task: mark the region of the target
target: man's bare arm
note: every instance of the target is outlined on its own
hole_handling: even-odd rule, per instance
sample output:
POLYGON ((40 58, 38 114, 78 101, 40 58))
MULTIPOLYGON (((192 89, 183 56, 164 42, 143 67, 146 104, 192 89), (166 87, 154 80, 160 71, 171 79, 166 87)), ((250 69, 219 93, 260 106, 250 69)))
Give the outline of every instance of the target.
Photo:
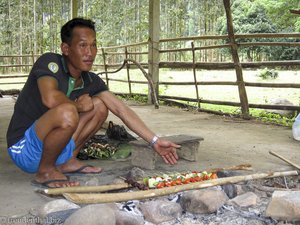
POLYGON ((75 101, 70 100, 62 91, 58 90, 58 84, 56 79, 52 77, 48 76, 45 76, 38 79, 38 85, 42 100, 43 104, 47 107, 49 108, 53 108, 59 105, 64 103, 68 103, 72 104, 77 107, 78 112, 85 112, 89 111, 93 109, 93 106, 91 98, 88 94, 81 96, 75 101))
MULTIPOLYGON (((149 129, 136 113, 115 96, 115 95, 108 91, 103 92, 98 95, 105 104, 109 110, 123 121, 126 126, 142 138, 150 144, 155 136, 155 133, 149 129)), ((152 146, 159 155, 163 158, 166 163, 175 164, 178 158, 178 157, 175 149, 181 147, 169 141, 158 138, 152 146)))

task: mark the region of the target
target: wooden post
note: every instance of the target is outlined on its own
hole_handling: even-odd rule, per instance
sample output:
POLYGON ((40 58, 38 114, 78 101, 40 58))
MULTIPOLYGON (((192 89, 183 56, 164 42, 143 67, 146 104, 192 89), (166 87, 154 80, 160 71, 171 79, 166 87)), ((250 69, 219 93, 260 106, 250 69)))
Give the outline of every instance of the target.
POLYGON ((78 13, 78 0, 72 0, 71 2, 71 6, 72 18, 73 18, 77 17, 78 13))
MULTIPOLYGON (((127 75, 129 90, 129 94, 132 95, 131 83, 130 76, 129 66, 128 64, 129 62, 127 61, 126 65, 127 75)), ((128 59, 128 49, 129 48, 125 47, 125 58, 128 59)))
POLYGON ((106 83, 106 84, 109 89, 109 82, 107 70, 106 58, 104 49, 102 48, 101 48, 103 60, 104 70, 105 71, 106 83))
POLYGON ((197 80, 196 74, 196 70, 195 61, 196 63, 195 55, 195 51, 194 42, 191 42, 192 49, 193 65, 193 71, 195 86, 196 92, 197 104, 198 109, 200 109, 200 103, 199 94, 197 80))
POLYGON ((235 41, 234 31, 230 5, 230 0, 223 0, 224 5, 226 13, 227 21, 228 36, 231 47, 232 56, 234 63, 234 65, 236 72, 238 86, 240 101, 241 105, 242 115, 245 118, 249 118, 249 108, 247 95, 245 85, 243 78, 242 66, 241 65, 239 58, 237 49, 238 49, 237 45, 235 41))
MULTIPOLYGON (((149 0, 149 28, 148 53, 148 60, 149 68, 148 73, 149 73, 154 85, 154 89, 155 89, 157 94, 157 98, 158 98, 159 80, 159 63, 160 59, 159 58, 159 38, 160 16, 160 0, 149 0)), ((154 104, 154 99, 151 98, 150 88, 148 88, 148 103, 154 104)))

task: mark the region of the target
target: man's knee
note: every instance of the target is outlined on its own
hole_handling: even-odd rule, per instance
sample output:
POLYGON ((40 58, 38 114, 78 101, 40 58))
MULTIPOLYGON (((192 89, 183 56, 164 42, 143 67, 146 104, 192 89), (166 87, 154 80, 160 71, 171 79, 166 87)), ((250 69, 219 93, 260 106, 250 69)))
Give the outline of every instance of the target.
POLYGON ((67 103, 65 103, 58 106, 57 107, 57 115, 61 121, 62 128, 63 127, 73 127, 75 130, 79 122, 79 115, 75 105, 74 107, 74 105, 67 103))
POLYGON ((108 113, 109 111, 107 107, 102 100, 98 97, 93 97, 94 108, 97 115, 98 114, 101 118, 106 119, 108 115, 108 113))

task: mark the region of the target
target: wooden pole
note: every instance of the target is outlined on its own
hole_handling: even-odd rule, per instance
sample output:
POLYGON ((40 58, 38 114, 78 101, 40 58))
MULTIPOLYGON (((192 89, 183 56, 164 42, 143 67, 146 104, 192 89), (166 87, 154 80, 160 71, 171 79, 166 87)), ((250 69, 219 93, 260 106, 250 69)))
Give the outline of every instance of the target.
MULTIPOLYGON (((125 183, 112 184, 97 186, 79 186, 71 187, 59 188, 55 188, 36 190, 36 191, 44 194, 53 195, 60 195, 64 193, 81 193, 98 192, 102 192, 127 188, 131 187, 132 186, 128 184, 124 182, 125 183)), ((208 169, 207 172, 211 173, 215 173, 219 171, 238 170, 252 170, 252 168, 250 164, 240 164, 242 165, 238 165, 222 168, 216 168, 208 169)))
POLYGON ((234 34, 233 24, 230 5, 230 0, 223 0, 224 5, 226 13, 227 21, 228 36, 231 47, 232 56, 234 63, 234 67, 235 67, 238 85, 239 94, 240 100, 241 105, 242 115, 245 118, 249 118, 249 108, 247 95, 245 85, 243 78, 242 66, 241 65, 239 58, 237 49, 238 49, 234 34))
POLYGON ((73 202, 77 204, 94 204, 98 203, 121 202, 131 200, 136 200, 152 198, 163 196, 180 192, 190 190, 197 189, 201 189, 231 183, 231 184, 246 181, 265 178, 270 178, 284 176, 294 176, 298 175, 298 171, 285 171, 287 172, 282 172, 260 173, 243 176, 238 176, 222 178, 200 182, 191 183, 182 185, 175 186, 158 189, 153 189, 142 191, 131 192, 117 193, 104 193, 106 194, 98 193, 85 194, 73 193, 64 193, 63 196, 68 200, 73 202))
MULTIPOLYGON (((149 29, 148 50, 148 69, 149 67, 148 72, 149 73, 154 85, 155 93, 157 94, 156 98, 158 98, 159 83, 159 62, 160 60, 159 53, 160 23, 160 0, 149 0, 149 29)), ((152 104, 154 104, 154 100, 151 96, 151 92, 149 87, 148 96, 148 102, 152 104)))
POLYGON ((37 192, 39 192, 50 195, 60 195, 67 192, 70 193, 74 193, 72 192, 79 193, 100 192, 104 192, 114 190, 124 189, 132 186, 124 182, 124 183, 114 184, 98 186, 78 186, 72 187, 58 188, 54 188, 42 190, 37 190, 37 192))
POLYGON ((277 157, 282 160, 289 164, 290 165, 300 170, 300 165, 296 164, 282 156, 277 153, 276 153, 273 151, 269 151, 270 154, 277 157))
MULTIPOLYGON (((131 81, 130 76, 129 67, 128 62, 126 63, 127 77, 129 90, 129 94, 132 95, 131 81)), ((126 59, 130 58, 128 56, 128 49, 129 48, 125 47, 125 59, 126 59)))
POLYGON ((104 68, 106 80, 106 84, 109 89, 109 82, 107 70, 106 57, 105 51, 104 48, 101 48, 102 55, 104 68))
POLYGON ((194 83, 196 91, 196 97, 198 101, 197 106, 199 110, 200 108, 200 104, 199 93, 197 81, 196 70, 195 61, 196 63, 195 51, 194 42, 191 42, 192 49, 193 65, 193 69, 194 83))

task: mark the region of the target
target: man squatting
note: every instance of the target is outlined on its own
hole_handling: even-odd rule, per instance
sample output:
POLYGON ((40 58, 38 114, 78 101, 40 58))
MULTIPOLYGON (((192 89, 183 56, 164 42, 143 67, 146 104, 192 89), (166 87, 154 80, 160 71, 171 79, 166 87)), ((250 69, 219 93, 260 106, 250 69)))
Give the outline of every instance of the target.
POLYGON ((24 86, 17 99, 7 133, 8 152, 11 158, 18 167, 27 173, 35 173, 34 182, 51 187, 79 186, 79 182, 69 180, 65 173, 77 172, 86 173, 100 173, 103 168, 85 165, 76 158, 81 148, 101 127, 107 118, 109 110, 122 120, 127 127, 153 146, 153 148, 163 159, 167 164, 175 164, 178 159, 176 149, 180 146, 156 136, 133 111, 109 91, 102 79, 90 71, 97 53, 96 35, 94 22, 90 20, 81 18, 74 18, 66 23, 61 29, 61 49, 62 55, 53 53, 47 53, 43 55, 35 62, 24 86))

